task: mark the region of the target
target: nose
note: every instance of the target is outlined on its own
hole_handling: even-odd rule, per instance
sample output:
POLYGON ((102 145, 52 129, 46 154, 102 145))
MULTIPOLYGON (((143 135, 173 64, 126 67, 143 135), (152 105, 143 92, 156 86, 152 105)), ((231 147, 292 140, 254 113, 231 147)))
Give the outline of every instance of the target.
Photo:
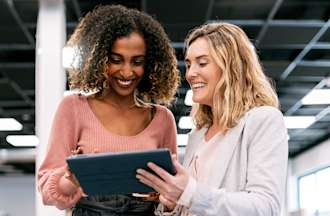
POLYGON ((188 68, 186 68, 186 72, 185 75, 187 81, 189 82, 189 80, 190 80, 197 76, 198 75, 197 66, 196 68, 194 64, 190 64, 192 65, 188 68))
POLYGON ((132 66, 131 65, 126 63, 126 64, 123 65, 120 71, 120 74, 125 78, 129 78, 129 77, 133 76, 134 71, 132 66))

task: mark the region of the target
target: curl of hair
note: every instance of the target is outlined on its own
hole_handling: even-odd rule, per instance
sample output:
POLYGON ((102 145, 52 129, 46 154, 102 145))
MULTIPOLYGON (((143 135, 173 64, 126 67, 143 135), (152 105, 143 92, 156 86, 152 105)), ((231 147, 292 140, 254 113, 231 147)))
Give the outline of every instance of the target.
POLYGON ((238 121, 246 112, 255 107, 264 106, 272 106, 278 108, 279 104, 276 93, 270 81, 264 73, 254 47, 242 29, 237 26, 232 24, 231 23, 212 23, 203 25, 192 30, 188 35, 185 41, 185 47, 188 48, 197 38, 206 38, 209 45, 211 55, 220 69, 221 73, 220 79, 216 85, 213 97, 213 107, 200 104, 196 105, 193 115, 195 123, 198 129, 204 126, 209 126, 215 123, 225 130, 234 127, 238 121))
POLYGON ((79 66, 68 68, 70 88, 87 93, 97 91, 96 96, 102 97, 104 92, 109 86, 106 71, 106 66, 111 63, 108 58, 114 43, 118 38, 128 36, 133 32, 140 33, 144 38, 146 45, 146 52, 143 78, 137 88, 137 97, 144 102, 149 103, 156 103, 168 105, 173 99, 180 81, 180 76, 174 50, 170 45, 170 41, 168 37, 160 23, 150 16, 135 9, 129 9, 120 5, 108 5, 97 7, 86 15, 79 23, 66 45, 75 49, 76 53, 76 57, 79 61, 79 66))

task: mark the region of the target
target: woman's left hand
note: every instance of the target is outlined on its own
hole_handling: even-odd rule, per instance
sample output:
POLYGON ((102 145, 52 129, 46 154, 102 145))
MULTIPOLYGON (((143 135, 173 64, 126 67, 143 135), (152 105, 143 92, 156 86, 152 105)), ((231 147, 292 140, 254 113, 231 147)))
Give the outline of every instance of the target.
POLYGON ((147 171, 142 169, 138 169, 136 177, 140 180, 139 181, 153 188, 158 192, 159 192, 161 197, 160 200, 163 204, 171 208, 173 207, 173 203, 176 203, 180 197, 189 181, 189 174, 184 168, 178 161, 174 159, 173 164, 177 172, 174 176, 155 164, 150 162, 147 164, 150 169, 154 171, 157 175, 151 173, 147 171))

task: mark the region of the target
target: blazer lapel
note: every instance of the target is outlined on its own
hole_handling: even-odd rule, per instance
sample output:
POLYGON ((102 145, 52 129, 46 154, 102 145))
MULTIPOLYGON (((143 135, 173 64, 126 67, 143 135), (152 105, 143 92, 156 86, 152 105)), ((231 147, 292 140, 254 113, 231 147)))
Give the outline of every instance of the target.
POLYGON ((202 128, 202 129, 194 131, 193 132, 189 134, 188 143, 189 146, 186 147, 185 157, 183 165, 184 167, 188 167, 192 160, 195 153, 199 146, 203 144, 203 138, 206 131, 206 128, 202 128))
POLYGON ((236 126, 228 131, 223 138, 223 139, 219 145, 215 150, 216 152, 217 150, 217 162, 209 169, 213 171, 214 175, 210 175, 210 179, 209 181, 210 185, 219 187, 221 186, 227 170, 231 159, 239 142, 240 142, 245 123, 245 118, 243 117, 236 126))

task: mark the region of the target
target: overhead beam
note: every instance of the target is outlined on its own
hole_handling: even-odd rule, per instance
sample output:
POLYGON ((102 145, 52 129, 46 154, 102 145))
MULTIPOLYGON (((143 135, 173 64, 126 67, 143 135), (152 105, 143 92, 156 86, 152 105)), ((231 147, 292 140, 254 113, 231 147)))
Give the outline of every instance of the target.
POLYGON ((6 51, 19 50, 23 51, 28 50, 33 50, 34 48, 34 46, 25 44, 0 44, 0 51, 6 51))
POLYGON ((3 77, 8 79, 8 84, 19 94, 28 105, 33 106, 34 106, 34 100, 33 102, 30 98, 22 89, 18 84, 18 83, 11 79, 9 77, 6 72, 2 72, 0 73, 4 76, 3 77))
MULTIPOLYGON (((319 121, 323 118, 329 114, 330 114, 330 105, 318 113, 315 117, 315 121, 314 124, 319 121)), ((294 132, 290 134, 293 136, 297 136, 306 130, 308 128, 304 128, 302 129, 298 129, 294 132)))
POLYGON ((73 8, 77 18, 77 20, 79 20, 81 16, 81 11, 80 6, 78 0, 72 0, 73 8))
POLYGON ((16 22, 23 32, 28 41, 30 45, 35 46, 35 40, 24 24, 19 15, 14 5, 14 4, 13 0, 6 0, 7 5, 9 10, 14 18, 16 22))
POLYGON ((284 0, 277 0, 271 10, 267 17, 267 19, 262 28, 258 34, 258 35, 255 41, 255 45, 258 46, 262 41, 270 25, 270 23, 273 19, 275 15, 279 9, 283 1, 284 0))
MULTIPOLYGON (((0 107, 25 107, 29 106, 25 101, 21 100, 1 100, 0 103, 0 107)), ((32 107, 36 106, 34 105, 34 103, 32 107)))
POLYGON ((142 0, 141 3, 141 10, 146 13, 147 13, 147 0, 142 0))
POLYGON ((330 25, 330 19, 328 19, 328 20, 322 27, 315 35, 307 45, 298 55, 288 66, 281 75, 280 78, 281 80, 285 80, 299 63, 305 56, 313 47, 316 43, 323 35, 328 29, 330 25))
POLYGON ((288 81, 289 83, 298 82, 317 82, 317 83, 324 79, 324 76, 291 76, 289 77, 284 81, 288 81))
POLYGON ((29 62, 9 62, 7 63, 0 63, 0 69, 4 69, 13 68, 17 69, 24 68, 22 69, 27 68, 33 68, 35 67, 35 63, 29 62))
POLYGON ((330 67, 330 60, 323 60, 311 61, 303 60, 305 61, 301 61, 297 64, 300 66, 311 67, 330 67))
POLYGON ((212 10, 214 6, 214 0, 209 0, 207 8, 205 17, 205 21, 207 21, 211 19, 212 11, 212 10))
MULTIPOLYGON (((327 22, 316 20, 273 20, 269 21, 269 26, 278 27, 308 27, 321 28, 327 22)), ((264 20, 256 19, 240 20, 242 19, 223 19, 219 20, 209 20, 208 23, 216 22, 220 21, 227 22, 238 25, 243 26, 262 26, 266 23, 265 22, 264 20)))
MULTIPOLYGON (((285 115, 291 115, 299 109, 302 105, 302 101, 300 100, 297 102, 290 108, 285 112, 285 115)), ((324 79, 320 81, 315 87, 311 89, 311 91, 316 89, 320 89, 327 85, 328 80, 324 79)))
MULTIPOLYGON (((308 45, 306 44, 260 44, 259 47, 259 49, 303 49, 308 45)), ((321 49, 319 50, 326 49, 330 49, 330 43, 326 42, 318 42, 313 45, 312 49, 321 49)))

